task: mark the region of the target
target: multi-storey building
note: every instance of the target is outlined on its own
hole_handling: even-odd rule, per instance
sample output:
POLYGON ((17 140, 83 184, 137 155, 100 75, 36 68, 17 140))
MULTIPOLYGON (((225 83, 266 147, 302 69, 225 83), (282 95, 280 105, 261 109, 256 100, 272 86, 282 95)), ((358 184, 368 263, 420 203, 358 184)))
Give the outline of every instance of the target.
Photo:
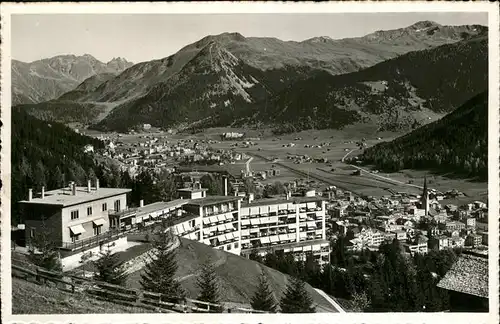
POLYGON ((22 216, 26 230, 26 244, 32 247, 37 235, 42 232, 48 232, 51 238, 64 254, 73 254, 78 251, 110 243, 119 239, 124 235, 118 231, 112 230, 110 226, 110 214, 116 213, 127 208, 126 194, 131 191, 130 189, 114 188, 100 188, 97 179, 95 187, 91 187, 91 183, 89 180, 87 187, 77 187, 75 183, 71 183, 68 187, 45 192, 44 187, 38 197, 33 197, 32 189, 29 190, 28 200, 20 201, 24 212, 22 216))
POLYGON ((265 199, 254 201, 250 199, 242 204, 240 212, 241 217, 241 254, 248 257, 253 250, 263 255, 269 250, 274 251, 293 252, 298 260, 305 258, 306 253, 311 252, 320 263, 328 262, 329 254, 329 244, 326 238, 325 218, 326 214, 326 201, 318 197, 292 197, 288 195, 286 199, 265 199))

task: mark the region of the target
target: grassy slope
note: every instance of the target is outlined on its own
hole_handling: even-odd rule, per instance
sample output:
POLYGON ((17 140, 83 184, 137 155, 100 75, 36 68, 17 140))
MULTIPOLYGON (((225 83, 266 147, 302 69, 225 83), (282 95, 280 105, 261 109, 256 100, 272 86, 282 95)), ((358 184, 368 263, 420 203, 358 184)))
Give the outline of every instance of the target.
POLYGON ((12 303, 13 307, 12 314, 74 314, 97 313, 145 313, 152 312, 145 309, 137 307, 130 307, 103 301, 85 295, 80 293, 71 294, 57 289, 39 285, 19 279, 12 278, 12 303))
MULTIPOLYGON (((276 300, 280 298, 283 290, 285 289, 287 281, 287 276, 280 272, 262 265, 251 260, 219 250, 214 249, 201 243, 185 239, 181 239, 181 245, 178 251, 179 266, 178 275, 184 288, 187 290, 188 294, 191 298, 196 298, 199 292, 196 285, 197 272, 203 262, 209 258, 216 264, 216 271, 221 280, 221 284, 222 300, 249 305, 251 297, 256 289, 257 279, 263 267, 268 277, 271 285, 275 293, 276 300)), ((334 312, 333 307, 308 284, 307 289, 318 307, 317 312, 324 312, 327 311, 334 312)), ((129 286, 139 288, 140 272, 135 272, 129 278, 129 286)))

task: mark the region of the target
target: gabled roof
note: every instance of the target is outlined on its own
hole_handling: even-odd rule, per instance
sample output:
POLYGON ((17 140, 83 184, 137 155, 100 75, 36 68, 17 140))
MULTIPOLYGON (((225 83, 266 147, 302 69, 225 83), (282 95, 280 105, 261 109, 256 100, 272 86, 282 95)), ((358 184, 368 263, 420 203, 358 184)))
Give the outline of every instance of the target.
POLYGON ((462 254, 459 259, 446 274, 443 279, 439 282, 437 286, 444 289, 485 298, 488 298, 488 277, 489 273, 488 268, 488 259, 484 257, 474 256, 475 255, 462 254))

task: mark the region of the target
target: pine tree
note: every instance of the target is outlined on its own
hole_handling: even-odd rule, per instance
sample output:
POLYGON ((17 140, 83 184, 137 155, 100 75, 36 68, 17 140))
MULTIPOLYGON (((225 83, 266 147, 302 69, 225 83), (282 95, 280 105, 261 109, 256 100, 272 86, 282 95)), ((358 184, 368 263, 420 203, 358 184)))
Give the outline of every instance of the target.
POLYGON ((263 270, 262 270, 261 274, 258 279, 258 286, 256 291, 254 295, 251 300, 251 305, 253 309, 258 310, 269 312, 276 312, 277 304, 272 291, 269 286, 269 284, 265 274, 263 270))
POLYGON ((178 267, 176 257, 176 252, 174 248, 172 248, 173 241, 171 233, 163 227, 158 233, 157 232, 153 243, 154 247, 153 254, 144 269, 140 282, 144 290, 152 292, 159 293, 169 296, 167 301, 177 302, 185 299, 185 292, 178 281, 174 278, 178 267))
MULTIPOLYGON (((201 290, 197 298, 198 300, 202 301, 216 304, 220 304, 220 294, 219 279, 215 272, 214 266, 212 265, 210 260, 208 260, 203 264, 202 264, 200 276, 197 279, 197 287, 201 290)), ((222 312, 222 308, 218 307, 210 306, 210 310, 213 312, 222 312)), ((199 307, 205 307, 204 305, 200 304, 199 307)))
POLYGON ((123 262, 120 262, 118 255, 111 252, 109 248, 105 253, 103 253, 101 258, 93 262, 94 265, 97 270, 94 276, 94 280, 101 281, 116 285, 125 285, 127 279, 127 275, 123 268, 123 262))
POLYGON ((31 239, 30 244, 31 248, 29 257, 34 264, 47 270, 57 272, 62 272, 62 265, 60 260, 56 242, 53 238, 55 237, 53 233, 46 227, 44 220, 42 220, 42 224, 40 229, 35 235, 35 237, 31 239))
POLYGON ((290 282, 287 286, 286 290, 280 302, 281 313, 314 313, 315 309, 312 303, 313 303, 312 299, 308 293, 305 288, 305 283, 298 278, 292 277, 290 282))

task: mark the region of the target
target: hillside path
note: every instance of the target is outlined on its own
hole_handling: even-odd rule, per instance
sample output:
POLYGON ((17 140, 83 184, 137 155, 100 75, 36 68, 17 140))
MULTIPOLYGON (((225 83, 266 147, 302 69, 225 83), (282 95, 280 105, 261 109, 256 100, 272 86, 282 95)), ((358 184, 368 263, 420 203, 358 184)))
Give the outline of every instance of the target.
POLYGON ((314 289, 332 305, 337 312, 342 313, 346 313, 346 312, 336 301, 326 294, 323 290, 315 288, 314 289))

